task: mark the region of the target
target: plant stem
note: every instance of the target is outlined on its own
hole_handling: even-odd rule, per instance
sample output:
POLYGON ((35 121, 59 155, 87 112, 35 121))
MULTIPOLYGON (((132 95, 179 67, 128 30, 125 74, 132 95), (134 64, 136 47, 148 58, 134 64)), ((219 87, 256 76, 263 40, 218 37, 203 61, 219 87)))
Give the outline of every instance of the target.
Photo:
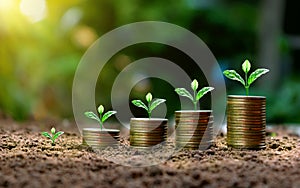
POLYGON ((151 106, 150 103, 152 102, 148 102, 148 113, 149 119, 151 119, 151 115, 150 106, 151 106))
POLYGON ((248 82, 247 71, 245 74, 245 84, 246 94, 248 97, 249 93, 249 87, 248 82))
POLYGON ((194 110, 197 110, 197 106, 196 95, 196 90, 194 90, 194 102, 193 100, 194 106, 194 110))
POLYGON ((99 114, 99 115, 100 122, 99 120, 100 127, 101 131, 103 127, 103 123, 101 119, 102 119, 102 114, 99 114))
POLYGON ((245 86, 246 92, 247 97, 249 94, 249 86, 245 86))

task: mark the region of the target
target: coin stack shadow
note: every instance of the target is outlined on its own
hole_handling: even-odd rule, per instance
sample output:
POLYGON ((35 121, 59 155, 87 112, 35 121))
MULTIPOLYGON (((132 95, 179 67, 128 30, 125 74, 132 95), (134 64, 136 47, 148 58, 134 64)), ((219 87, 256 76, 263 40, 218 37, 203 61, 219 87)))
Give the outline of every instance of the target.
POLYGON ((165 143, 167 139, 167 131, 168 125, 167 127, 168 120, 166 119, 150 118, 152 119, 144 118, 131 118, 130 123, 130 146, 137 148, 145 149, 149 148, 158 144, 165 143))
POLYGON ((227 140, 228 146, 235 148, 246 149, 261 149, 265 148, 265 138, 266 132, 265 134, 266 120, 266 98, 261 96, 228 96, 227 105, 227 140))
POLYGON ((115 129, 102 129, 102 130, 99 128, 84 128, 82 132, 83 136, 82 141, 82 145, 91 147, 93 149, 103 149, 109 146, 112 147, 118 146, 119 145, 120 135, 120 131, 115 129))
POLYGON ((213 116, 211 110, 202 110, 198 111, 175 111, 175 127, 176 131, 175 140, 177 148, 184 148, 196 150, 197 149, 204 150, 211 146, 213 142, 213 116))

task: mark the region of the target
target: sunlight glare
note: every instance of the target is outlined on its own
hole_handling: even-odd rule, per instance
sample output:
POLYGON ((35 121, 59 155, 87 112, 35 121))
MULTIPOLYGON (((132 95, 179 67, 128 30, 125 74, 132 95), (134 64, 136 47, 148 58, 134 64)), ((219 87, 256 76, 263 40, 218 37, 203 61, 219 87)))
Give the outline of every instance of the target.
POLYGON ((47 10, 46 3, 46 1, 44 0, 22 0, 20 4, 20 9, 22 13, 23 14, 29 18, 32 22, 37 22, 45 18, 47 10))
POLYGON ((0 0, 0 10, 7 10, 11 8, 13 6, 14 2, 11 0, 10 1, 4 0, 0 0))

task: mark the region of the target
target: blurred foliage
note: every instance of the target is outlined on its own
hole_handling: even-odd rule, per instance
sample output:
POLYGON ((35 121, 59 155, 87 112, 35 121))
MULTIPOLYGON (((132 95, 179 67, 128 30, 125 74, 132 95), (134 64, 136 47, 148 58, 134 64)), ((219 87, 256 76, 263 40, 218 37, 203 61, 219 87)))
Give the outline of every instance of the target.
POLYGON ((299 78, 292 78, 294 79, 284 81, 283 85, 279 88, 278 92, 272 94, 269 94, 268 114, 269 120, 270 122, 279 123, 291 123, 300 122, 299 110, 300 108, 300 86, 299 82, 300 82, 299 78))
MULTIPOLYGON (((205 0, 201 1, 195 0, 154 0, 150 1, 142 0, 121 1, 113 0, 51 0, 46 1, 46 17, 37 22, 33 22, 20 11, 20 3, 27 0, 0 0, 0 84, 1 88, 0 97, 0 111, 20 120, 30 117, 41 118, 54 116, 64 118, 72 117, 71 93, 73 76, 81 57, 87 49, 98 37, 111 30, 122 25, 138 21, 155 20, 173 23, 186 28, 198 35, 210 48, 219 61, 222 68, 238 68, 245 58, 255 59, 257 51, 257 37, 259 13, 259 1, 245 0, 240 1, 232 0, 205 0)), ((99 78, 100 82, 97 87, 97 102, 109 107, 111 85, 118 74, 124 67, 135 60, 145 57, 154 56, 166 58, 176 63, 190 73, 191 77, 199 79, 205 86, 206 80, 199 69, 191 67, 192 61, 182 53, 175 49, 157 44, 141 44, 137 46, 131 46, 116 54, 99 78)), ((144 96, 148 89, 158 97, 166 96, 167 91, 173 91, 172 87, 160 80, 150 79, 150 85, 141 89, 137 86, 132 92, 131 97, 134 98, 144 96), (158 86, 164 83, 166 90, 162 91, 158 86)), ((295 100, 296 94, 291 89, 288 100, 295 100)), ((178 96, 173 93, 169 93, 170 100, 178 100, 178 96)), ((178 108, 178 104, 175 103, 171 110, 178 108)), ((271 116, 279 116, 274 111, 271 116)), ((209 101, 204 107, 209 105, 209 101)), ((168 109, 168 114, 172 113, 168 109)), ((284 117, 289 117, 282 113, 284 117)))

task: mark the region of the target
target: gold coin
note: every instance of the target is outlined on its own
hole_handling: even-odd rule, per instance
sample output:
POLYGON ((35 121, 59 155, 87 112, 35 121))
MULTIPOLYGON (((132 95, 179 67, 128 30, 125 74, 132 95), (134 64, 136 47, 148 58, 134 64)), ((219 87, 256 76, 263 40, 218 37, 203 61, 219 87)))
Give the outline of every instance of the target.
POLYGON ((84 128, 82 132, 83 137, 82 138, 82 143, 83 145, 87 145, 91 147, 100 147, 102 148, 107 146, 116 145, 119 143, 120 136, 119 135, 120 131, 115 129, 109 129, 91 128, 84 128))
POLYGON ((210 115, 212 112, 212 110, 181 110, 179 111, 175 111, 175 114, 197 114, 210 115))
POLYGON ((152 141, 159 140, 163 140, 167 138, 167 136, 161 137, 163 136, 155 137, 142 137, 130 136, 130 140, 151 140, 149 141, 154 140, 152 141))
POLYGON ((150 118, 152 119, 144 118, 131 118, 130 123, 130 125, 138 125, 142 126, 157 127, 166 125, 168 121, 167 119, 160 119, 150 118))
POLYGON ((160 132, 156 133, 148 132, 144 133, 146 132, 142 133, 144 132, 140 133, 142 132, 131 132, 130 135, 133 136, 148 137, 154 137, 152 136, 157 137, 159 137, 167 135, 166 132, 160 132))
POLYGON ((186 133, 200 132, 211 131, 214 129, 210 128, 190 128, 186 127, 188 128, 176 128, 175 131, 178 132, 188 132, 186 133))
POLYGON ((228 100, 232 99, 237 100, 265 100, 266 98, 267 97, 261 96, 251 96, 237 95, 228 95, 228 100))
POLYGON ((130 143, 130 146, 145 147, 149 147, 154 146, 160 144, 160 142, 156 143, 139 143, 134 142, 130 143))
POLYGON ((130 130, 139 130, 146 131, 144 130, 151 131, 162 131, 167 130, 167 127, 158 127, 154 128, 148 127, 136 127, 132 126, 131 125, 130 130))

